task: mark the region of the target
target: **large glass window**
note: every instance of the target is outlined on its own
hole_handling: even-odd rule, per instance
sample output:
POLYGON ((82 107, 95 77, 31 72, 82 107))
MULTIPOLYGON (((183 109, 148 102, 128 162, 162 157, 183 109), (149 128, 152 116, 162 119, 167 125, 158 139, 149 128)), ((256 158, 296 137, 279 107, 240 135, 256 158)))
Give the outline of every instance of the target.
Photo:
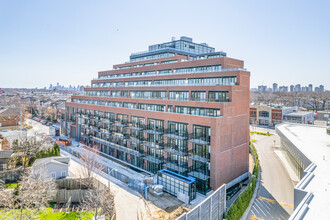
POLYGON ((165 105, 148 104, 145 104, 141 103, 140 105, 139 103, 139 109, 151 111, 158 111, 165 112, 165 105))
POLYGON ((204 91, 192 91, 191 93, 191 97, 192 101, 206 101, 206 92, 204 91))
POLYGON ((220 109, 204 108, 194 107, 176 106, 175 109, 175 113, 186 114, 196 115, 203 116, 216 117, 220 117, 220 109))
POLYGON ((227 91, 209 91, 209 93, 208 98, 210 102, 229 102, 229 92, 227 91))
POLYGON ((259 117, 269 117, 269 112, 267 111, 259 111, 259 117))
POLYGON ((189 92, 187 91, 170 91, 169 94, 169 99, 176 100, 189 100, 189 92))

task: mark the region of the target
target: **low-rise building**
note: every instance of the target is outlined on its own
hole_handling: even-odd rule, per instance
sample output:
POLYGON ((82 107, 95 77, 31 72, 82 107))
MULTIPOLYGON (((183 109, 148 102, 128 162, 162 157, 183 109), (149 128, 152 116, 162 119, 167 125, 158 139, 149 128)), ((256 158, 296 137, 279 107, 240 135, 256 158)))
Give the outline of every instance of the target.
POLYGON ((302 124, 312 124, 314 121, 314 114, 313 112, 309 112, 305 111, 307 112, 294 112, 288 113, 283 115, 283 122, 299 123, 302 124))
POLYGON ((294 189, 294 211, 288 220, 303 219, 329 219, 330 197, 330 174, 329 170, 330 164, 330 136, 328 128, 324 126, 307 125, 290 123, 283 123, 283 124, 276 126, 276 133, 281 137, 281 147, 289 156, 288 163, 300 180, 294 189))
POLYGON ((260 105, 258 106, 251 106, 250 109, 250 124, 269 126, 274 126, 283 122, 291 122, 296 123, 309 124, 313 123, 314 119, 314 114, 313 112, 301 111, 298 110, 298 107, 292 107, 274 106, 260 105))
POLYGON ((70 163, 70 157, 68 156, 56 156, 58 157, 53 157, 43 158, 37 159, 34 163, 32 167, 32 169, 37 169, 41 167, 45 168, 46 172, 48 172, 50 177, 51 177, 54 179, 62 179, 67 177, 68 175, 68 170, 70 163))
POLYGON ((0 171, 8 170, 7 169, 8 165, 8 161, 11 156, 12 156, 13 152, 12 150, 0 150, 0 171))
POLYGON ((0 110, 0 127, 18 126, 21 123, 19 122, 24 122, 24 117, 20 117, 21 115, 21 109, 19 108, 7 108, 0 110))
POLYGON ((327 125, 328 124, 330 123, 330 112, 329 110, 327 111, 317 111, 316 114, 316 120, 322 121, 326 121, 327 125))

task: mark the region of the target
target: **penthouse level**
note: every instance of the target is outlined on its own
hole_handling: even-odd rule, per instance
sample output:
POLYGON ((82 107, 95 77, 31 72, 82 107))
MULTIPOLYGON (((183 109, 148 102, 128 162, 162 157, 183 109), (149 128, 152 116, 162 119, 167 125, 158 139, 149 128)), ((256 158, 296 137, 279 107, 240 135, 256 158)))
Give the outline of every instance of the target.
MULTIPOLYGON (((196 178, 196 191, 206 194, 210 189, 215 189, 225 183, 233 184, 247 177, 248 168, 249 134, 249 101, 250 73, 244 69, 244 61, 226 57, 224 52, 220 52, 216 55, 215 49, 206 45, 201 44, 203 49, 183 49, 179 46, 170 47, 175 50, 171 56, 163 56, 162 45, 158 48, 154 45, 147 51, 131 57, 130 63, 115 65, 113 70, 99 72, 98 78, 91 81, 91 87, 85 89, 85 93, 80 96, 72 96, 71 101, 66 103, 66 113, 63 129, 66 134, 75 137, 89 146, 98 146, 101 151, 116 159, 121 160, 131 167, 145 170, 156 175, 159 170, 166 169, 184 176, 196 178), (149 57, 139 60, 134 59, 142 57, 149 57), (152 50, 153 57, 149 54, 152 50)), ((188 39, 180 39, 180 44, 188 39)))

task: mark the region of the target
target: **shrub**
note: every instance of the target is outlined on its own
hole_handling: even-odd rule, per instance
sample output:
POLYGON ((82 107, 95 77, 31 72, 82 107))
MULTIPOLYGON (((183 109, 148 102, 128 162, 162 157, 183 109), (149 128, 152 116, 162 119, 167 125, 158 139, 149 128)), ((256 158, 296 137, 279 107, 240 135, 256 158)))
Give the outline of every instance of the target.
POLYGON ((253 172, 253 176, 251 181, 247 188, 238 198, 233 204, 230 208, 226 215, 226 219, 229 220, 238 220, 241 218, 249 204, 253 196, 256 185, 257 177, 258 179, 259 169, 259 162, 258 155, 256 149, 252 143, 250 145, 250 150, 251 154, 255 157, 255 164, 253 172))
POLYGON ((39 151, 36 156, 36 157, 30 159, 29 164, 32 165, 35 161, 37 159, 41 158, 45 158, 55 156, 60 156, 60 148, 58 144, 56 143, 54 143, 53 147, 46 150, 39 151))

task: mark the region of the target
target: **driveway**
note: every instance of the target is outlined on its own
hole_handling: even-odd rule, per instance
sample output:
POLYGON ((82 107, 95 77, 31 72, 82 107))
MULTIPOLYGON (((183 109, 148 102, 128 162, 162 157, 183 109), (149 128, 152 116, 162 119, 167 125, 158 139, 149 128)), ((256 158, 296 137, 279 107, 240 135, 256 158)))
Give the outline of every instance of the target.
MULTIPOLYGON (((273 129, 266 129, 274 135, 268 136, 254 134, 250 137, 257 140, 254 144, 258 152, 261 170, 261 183, 257 198, 254 203, 248 216, 248 219, 288 219, 293 212, 294 190, 294 185, 287 171, 274 151, 280 146, 280 139, 273 129)), ((259 130, 265 132, 264 128, 259 130)))

